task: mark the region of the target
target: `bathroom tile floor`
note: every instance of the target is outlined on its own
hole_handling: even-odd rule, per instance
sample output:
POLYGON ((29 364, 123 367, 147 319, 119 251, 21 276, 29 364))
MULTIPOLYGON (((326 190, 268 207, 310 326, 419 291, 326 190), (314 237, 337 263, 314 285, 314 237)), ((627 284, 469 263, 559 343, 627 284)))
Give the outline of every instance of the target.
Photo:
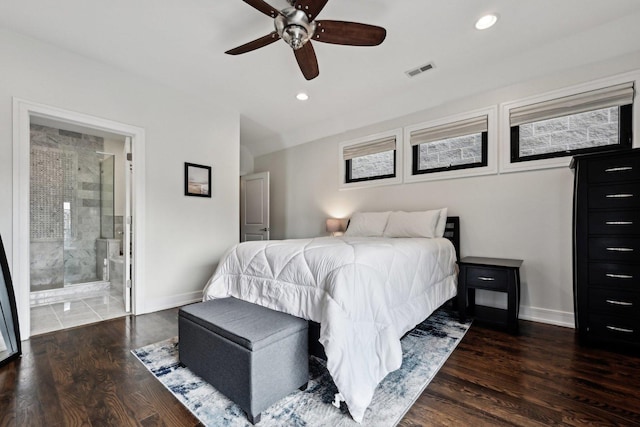
POLYGON ((93 297, 81 299, 73 299, 69 301, 56 303, 35 307, 31 307, 31 335, 37 335, 71 327, 78 326, 127 315, 124 309, 124 303, 121 289, 111 289, 109 293, 102 296, 93 297))

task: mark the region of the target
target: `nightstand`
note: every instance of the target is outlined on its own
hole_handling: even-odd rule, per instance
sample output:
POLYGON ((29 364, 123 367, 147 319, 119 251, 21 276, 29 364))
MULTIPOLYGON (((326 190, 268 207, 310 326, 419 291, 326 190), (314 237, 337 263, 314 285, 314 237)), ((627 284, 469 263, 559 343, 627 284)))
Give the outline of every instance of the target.
POLYGON ((468 311, 477 321, 499 326, 506 328, 511 334, 518 334, 518 316, 520 300, 520 278, 519 269, 523 260, 476 257, 464 257, 458 263, 460 269, 458 285, 458 305, 460 321, 465 323, 468 311), (508 301, 508 306, 507 310, 477 305, 475 303, 475 289, 480 289, 507 293, 508 301))

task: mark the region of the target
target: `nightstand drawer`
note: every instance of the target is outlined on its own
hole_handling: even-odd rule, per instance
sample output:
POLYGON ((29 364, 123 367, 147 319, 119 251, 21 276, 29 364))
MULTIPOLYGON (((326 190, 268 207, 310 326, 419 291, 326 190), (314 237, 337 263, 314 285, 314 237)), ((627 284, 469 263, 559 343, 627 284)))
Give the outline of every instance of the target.
POLYGON ((467 284, 476 288, 500 290, 506 290, 508 285, 508 272, 503 269, 497 269, 482 267, 466 267, 466 276, 467 284))
POLYGON ((626 341, 631 341, 636 342, 640 341, 640 320, 636 319, 630 319, 621 317, 593 314, 589 314, 589 326, 588 324, 589 333, 602 338, 626 341))
POLYGON ((593 186, 589 188, 588 197, 588 204, 589 208, 636 208, 640 207, 640 185, 637 183, 620 184, 599 186, 593 186))
POLYGON ((612 287, 640 291, 640 266, 636 265, 626 264, 600 263, 590 263, 588 268, 589 274, 589 284, 596 285, 610 286, 612 287))
POLYGON ((612 289, 589 288, 589 307, 590 311, 621 317, 630 318, 640 318, 640 292, 623 291, 612 289))
POLYGON ((594 260, 607 260, 623 262, 629 262, 640 263, 640 238, 632 238, 617 236, 615 237, 606 237, 590 238, 588 246, 589 250, 589 259, 594 260))
POLYGON ((590 211, 588 220, 589 234, 602 234, 619 235, 640 234, 640 211, 608 211, 604 212, 596 211, 597 212, 590 211))
POLYGON ((619 181, 640 179, 640 158, 636 157, 628 158, 623 157, 619 158, 609 158, 592 161, 588 166, 588 178, 589 182, 612 182, 619 181))

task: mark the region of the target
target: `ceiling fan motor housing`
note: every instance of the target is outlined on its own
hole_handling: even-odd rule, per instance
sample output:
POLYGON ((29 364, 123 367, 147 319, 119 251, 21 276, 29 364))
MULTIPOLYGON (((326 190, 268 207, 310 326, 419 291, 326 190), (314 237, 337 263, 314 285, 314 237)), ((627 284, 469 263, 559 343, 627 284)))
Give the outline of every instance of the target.
POLYGON ((314 34, 316 27, 315 22, 309 22, 305 12, 292 7, 282 10, 274 20, 275 28, 279 36, 295 50, 301 48, 314 34))

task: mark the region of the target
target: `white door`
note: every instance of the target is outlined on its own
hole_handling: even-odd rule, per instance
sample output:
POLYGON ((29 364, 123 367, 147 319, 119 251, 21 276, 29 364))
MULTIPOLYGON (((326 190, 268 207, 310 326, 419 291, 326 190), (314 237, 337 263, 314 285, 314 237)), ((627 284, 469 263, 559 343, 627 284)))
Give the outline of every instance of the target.
POLYGON ((269 172, 263 172, 250 175, 242 176, 240 186, 240 211, 241 215, 240 236, 240 241, 269 240, 270 223, 269 212, 269 172))
POLYGON ((127 313, 131 312, 132 280, 132 202, 132 178, 133 168, 131 142, 131 137, 126 137, 124 150, 125 158, 125 212, 123 236, 124 273, 123 282, 123 296, 125 307, 127 313))

